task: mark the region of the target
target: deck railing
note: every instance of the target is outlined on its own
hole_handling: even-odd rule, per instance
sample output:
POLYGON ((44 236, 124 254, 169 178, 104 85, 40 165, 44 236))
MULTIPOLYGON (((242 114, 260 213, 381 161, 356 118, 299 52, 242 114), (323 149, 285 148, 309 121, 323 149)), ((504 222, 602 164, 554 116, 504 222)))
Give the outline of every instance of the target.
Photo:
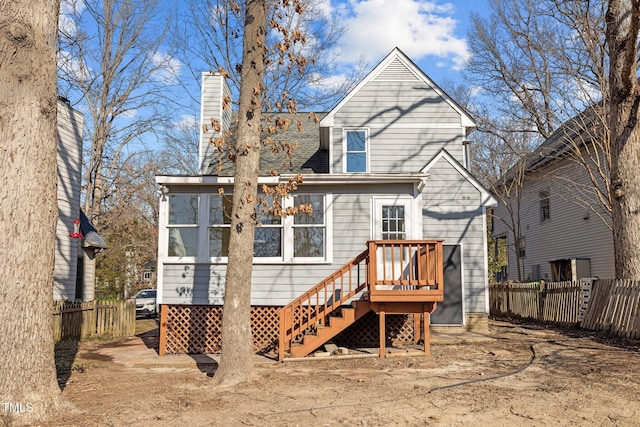
POLYGON ((291 343, 307 331, 325 325, 328 316, 342 305, 366 289, 365 298, 373 302, 434 302, 443 300, 443 273, 442 240, 377 240, 368 242, 366 250, 337 270, 324 280, 280 310, 279 360, 283 360, 285 350, 290 347, 291 343))
POLYGON ((357 294, 366 288, 368 256, 368 249, 360 254, 312 288, 281 309, 280 314, 279 360, 283 360, 285 348, 289 348, 292 341, 304 333, 307 329, 325 324, 328 315, 357 294))
POLYGON ((370 262, 369 273, 369 294, 371 301, 407 301, 411 300, 420 301, 443 301, 443 275, 442 240, 383 240, 383 241, 368 241, 370 262))

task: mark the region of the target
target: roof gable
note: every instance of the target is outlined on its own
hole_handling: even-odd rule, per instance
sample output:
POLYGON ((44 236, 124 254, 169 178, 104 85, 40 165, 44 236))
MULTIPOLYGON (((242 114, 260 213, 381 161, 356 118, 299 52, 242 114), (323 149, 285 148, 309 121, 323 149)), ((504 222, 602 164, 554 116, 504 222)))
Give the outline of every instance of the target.
POLYGON ((431 88, 448 104, 461 116, 461 127, 475 127, 475 123, 469 114, 451 98, 437 85, 412 61, 398 48, 396 47, 348 94, 320 121, 320 127, 330 127, 334 125, 334 116, 352 97, 368 83, 375 80, 400 81, 419 81, 424 83, 431 88))
POLYGON ((466 169, 449 153, 443 148, 420 172, 426 173, 441 160, 445 160, 462 176, 474 187, 480 192, 483 207, 484 206, 497 206, 497 201, 489 190, 488 190, 466 169))

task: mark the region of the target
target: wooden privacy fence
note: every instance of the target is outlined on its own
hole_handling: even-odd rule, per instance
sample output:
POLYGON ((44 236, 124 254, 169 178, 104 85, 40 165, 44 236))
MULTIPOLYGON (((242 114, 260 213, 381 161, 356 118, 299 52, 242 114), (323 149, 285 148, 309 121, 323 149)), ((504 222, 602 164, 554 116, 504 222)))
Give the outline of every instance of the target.
POLYGON ((605 279, 594 282, 591 301, 580 326, 588 330, 607 331, 615 336, 633 339, 640 339, 640 281, 635 281, 605 279))
POLYGON ((53 318, 54 340, 59 340, 65 338, 82 338, 94 336, 108 335, 114 337, 130 336, 135 335, 135 322, 136 318, 135 301, 102 301, 76 302, 54 301, 53 318))
POLYGON ((576 324, 581 321, 587 308, 591 287, 591 281, 569 282, 547 282, 542 281, 529 283, 501 283, 489 285, 490 307, 490 314, 495 316, 510 315, 535 319, 539 321, 569 324, 576 324))

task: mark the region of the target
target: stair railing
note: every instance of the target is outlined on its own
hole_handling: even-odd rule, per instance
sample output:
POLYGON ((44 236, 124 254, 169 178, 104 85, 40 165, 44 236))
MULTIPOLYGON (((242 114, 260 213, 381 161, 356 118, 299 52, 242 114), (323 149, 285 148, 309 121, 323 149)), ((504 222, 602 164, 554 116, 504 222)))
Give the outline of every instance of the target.
POLYGON ((368 279, 369 250, 367 249, 309 290, 280 310, 279 360, 283 360, 286 349, 290 348, 292 342, 308 329, 324 325, 329 314, 367 287, 368 279))

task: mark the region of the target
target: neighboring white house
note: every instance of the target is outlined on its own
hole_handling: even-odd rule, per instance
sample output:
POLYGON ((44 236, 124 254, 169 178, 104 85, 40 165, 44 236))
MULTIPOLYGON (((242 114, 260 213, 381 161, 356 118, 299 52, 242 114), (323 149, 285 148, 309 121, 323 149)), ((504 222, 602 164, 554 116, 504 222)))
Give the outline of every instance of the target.
MULTIPOLYGON (((585 116, 581 115, 566 122, 526 159, 526 171, 520 194, 520 207, 519 211, 520 233, 517 237, 512 230, 517 229, 517 202, 515 196, 508 200, 511 207, 510 211, 502 199, 494 211, 492 233, 494 237, 506 239, 508 250, 508 275, 502 279, 519 280, 518 275, 515 239, 520 238, 520 251, 521 281, 535 280, 560 281, 595 277, 614 278, 614 256, 610 214, 596 196, 594 184, 583 162, 588 165, 603 193, 607 194, 600 173, 608 177, 607 167, 598 169, 585 147, 585 141, 589 140, 587 133, 593 132, 595 127, 582 125, 585 116), (581 155, 576 155, 579 146, 581 155)), ((597 152, 602 163, 606 165, 605 158, 599 150, 594 151, 594 144, 586 143, 591 153, 597 152)))
MULTIPOLYGON (((330 112, 322 114, 319 124, 307 119, 305 112, 297 115, 303 122, 302 132, 289 130, 287 137, 301 145, 293 153, 292 164, 282 168, 272 153, 263 151, 260 168, 261 182, 276 184, 297 173, 302 173, 303 182, 283 205, 310 203, 314 206, 313 217, 261 218, 263 226, 256 229, 251 301, 253 306, 281 307, 305 292, 365 249, 368 239, 444 239, 445 301, 438 306, 431 319, 433 324, 467 326, 489 316, 486 239, 486 208, 496 204, 495 198, 468 172, 467 135, 475 126, 471 117, 419 69, 403 52, 396 48, 378 65, 330 112), (278 169, 281 176, 269 176, 270 168, 278 169)), ((202 306, 218 307, 223 303, 229 225, 222 214, 230 202, 233 179, 228 169, 217 172, 217 152, 203 135, 200 152, 201 175, 192 176, 157 176, 156 181, 162 189, 159 214, 158 303, 166 308, 202 306), (225 196, 218 195, 221 187, 225 196)), ((201 118, 203 124, 215 118, 223 124, 223 130, 231 125, 232 116, 223 107, 223 97, 229 90, 224 77, 206 72, 203 76, 201 118)), ((178 321, 169 314, 161 329, 178 321)))
POLYGON ((54 270, 54 287, 53 292, 54 300, 79 300, 86 301, 94 299, 95 279, 95 253, 106 246, 105 242, 81 211, 80 207, 82 172, 83 120, 82 114, 74 110, 64 99, 58 102, 58 113, 57 196, 59 216, 56 231, 56 248, 54 270))

